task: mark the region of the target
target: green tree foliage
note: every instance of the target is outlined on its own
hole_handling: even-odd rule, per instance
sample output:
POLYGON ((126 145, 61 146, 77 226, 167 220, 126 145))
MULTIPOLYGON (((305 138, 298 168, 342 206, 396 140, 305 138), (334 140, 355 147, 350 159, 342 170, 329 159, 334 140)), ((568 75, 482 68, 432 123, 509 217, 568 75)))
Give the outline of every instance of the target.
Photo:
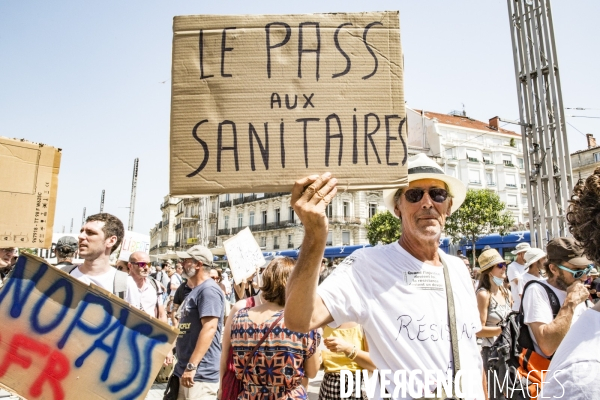
MULTIPOLYGON (((475 242, 481 237, 491 233, 498 233, 503 236, 508 233, 509 228, 513 225, 514 220, 511 214, 507 211, 504 203, 500 201, 499 197, 495 192, 483 189, 477 190, 469 189, 464 202, 460 208, 449 217, 447 218, 444 230, 451 239, 455 243, 464 237, 474 247, 475 242)), ((473 251, 473 267, 475 264, 475 251, 473 251)))
POLYGON ((388 244, 398 240, 401 233, 401 227, 400 220, 394 216, 388 211, 378 213, 374 216, 371 219, 366 225, 367 231, 367 238, 370 244, 374 246, 380 242, 384 244, 388 244))

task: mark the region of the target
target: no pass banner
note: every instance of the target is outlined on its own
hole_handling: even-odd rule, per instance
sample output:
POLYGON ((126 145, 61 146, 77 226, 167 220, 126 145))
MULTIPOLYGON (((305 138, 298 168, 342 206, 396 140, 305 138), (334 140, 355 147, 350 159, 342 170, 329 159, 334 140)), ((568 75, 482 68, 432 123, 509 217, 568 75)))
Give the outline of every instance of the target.
POLYGON ((177 332, 167 325, 130 306, 115 296, 95 286, 89 286, 52 267, 45 264, 43 259, 23 254, 19 259, 11 275, 0 290, 0 318, 3 326, 0 332, 0 383, 27 399, 79 400, 84 399, 142 399, 150 387, 175 339, 177 332))
POLYGON ((302 176, 329 171, 338 179, 340 188, 358 190, 397 187, 406 183, 407 148, 402 65, 398 12, 372 12, 374 13, 241 16, 175 16, 172 62, 171 153, 170 190, 172 195, 202 194, 228 192, 266 192, 290 190, 294 181, 302 176))

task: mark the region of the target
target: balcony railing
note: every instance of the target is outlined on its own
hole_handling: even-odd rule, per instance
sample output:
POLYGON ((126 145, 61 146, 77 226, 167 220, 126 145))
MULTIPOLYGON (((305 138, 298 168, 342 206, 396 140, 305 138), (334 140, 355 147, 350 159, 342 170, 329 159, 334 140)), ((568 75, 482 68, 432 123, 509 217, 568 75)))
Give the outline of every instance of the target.
POLYGON ((280 245, 278 244, 274 244, 273 247, 273 249, 279 249, 280 247, 280 245))
POLYGON ((254 194, 247 196, 244 197, 244 203, 251 202, 257 200, 257 196, 254 194))
POLYGON ((232 202, 230 201, 232 200, 226 200, 228 201, 224 201, 220 202, 220 207, 222 208, 231 207, 232 202))
POLYGON ((507 166, 511 167, 515 167, 515 166, 512 162, 512 161, 507 160, 503 160, 504 165, 507 166))
POLYGON ((330 217, 329 219, 330 223, 337 224, 356 224, 360 225, 361 223, 360 218, 356 217, 341 217, 337 216, 339 217, 330 217))
POLYGON ((161 241, 159 247, 163 248, 161 247, 167 247, 168 243, 168 241, 161 241))
POLYGON ((174 245, 176 247, 180 247, 181 243, 180 241, 176 241, 174 245))
POLYGON ((238 205, 244 203, 244 199, 242 196, 241 198, 237 198, 233 199, 232 204, 234 205, 238 205))
POLYGON ((494 182, 487 182, 487 186, 496 186, 496 183, 494 182))
POLYGON ((480 185, 481 183, 481 181, 469 181, 470 184, 475 184, 480 185))
POLYGON ((291 243, 288 243, 287 247, 288 249, 292 249, 293 247, 293 243, 289 242, 291 243))
POLYGON ((245 224, 244 226, 239 227, 241 226, 231 228, 231 234, 234 235, 241 231, 242 230, 246 228, 245 224))
POLYGON ((218 230, 218 234, 219 236, 226 235, 230 235, 231 233, 230 228, 226 228, 224 229, 220 229, 218 230))
POLYGON ((480 161, 476 158, 468 157, 468 161, 471 162, 478 162, 480 161))
POLYGON ((526 184, 521 184, 521 189, 526 189, 526 184))
POLYGON ((160 246, 156 245, 154 247, 153 245, 150 249, 150 251, 152 251, 158 248, 160 246))
POLYGON ((160 223, 159 221, 158 228, 161 229, 163 225, 163 224, 162 220, 160 223))
POLYGON ((489 165, 493 165, 493 161, 486 159, 484 159, 484 164, 489 165))
POLYGON ((516 188, 517 186, 516 184, 512 184, 508 183, 507 182, 506 187, 512 188, 516 188))
POLYGON ((181 229, 182 224, 181 222, 175 225, 175 230, 177 230, 181 229))
POLYGON ((282 221, 276 222, 272 222, 261 224, 252 225, 250 226, 250 230, 254 232, 261 231, 280 229, 282 229, 295 226, 297 224, 293 221, 291 220, 284 220, 282 221))

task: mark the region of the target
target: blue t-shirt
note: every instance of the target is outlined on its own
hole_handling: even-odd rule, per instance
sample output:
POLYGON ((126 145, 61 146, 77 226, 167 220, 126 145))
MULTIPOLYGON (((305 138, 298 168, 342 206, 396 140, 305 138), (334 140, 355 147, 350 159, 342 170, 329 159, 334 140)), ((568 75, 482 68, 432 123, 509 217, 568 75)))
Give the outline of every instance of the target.
POLYGON ((220 288, 211 278, 193 289, 185 299, 180 307, 181 313, 179 324, 179 334, 176 345, 176 351, 178 360, 173 373, 180 378, 184 372, 198 340, 202 327, 201 317, 218 317, 218 327, 210 346, 197 368, 194 381, 201 382, 218 382, 221 351, 220 339, 223 326, 224 296, 220 288))

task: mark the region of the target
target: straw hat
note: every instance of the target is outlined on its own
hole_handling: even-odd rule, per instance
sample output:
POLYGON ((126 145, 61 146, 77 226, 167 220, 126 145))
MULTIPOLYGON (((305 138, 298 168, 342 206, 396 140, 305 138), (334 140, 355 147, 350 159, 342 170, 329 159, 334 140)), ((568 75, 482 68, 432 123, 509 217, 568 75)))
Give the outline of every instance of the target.
MULTIPOLYGON (((421 153, 408 158, 408 182, 424 179, 435 179, 444 182, 447 186, 453 202, 451 212, 456 211, 465 200, 467 190, 465 185, 458 179, 445 174, 444 170, 433 160, 428 157, 425 154, 421 153)), ((383 197, 384 203, 388 210, 396 217, 395 210, 394 196, 399 188, 383 190, 383 197)))
POLYGON ((489 249, 482 252, 478 258, 478 262, 480 266, 480 272, 483 272, 497 264, 505 262, 505 261, 496 249, 489 249))

